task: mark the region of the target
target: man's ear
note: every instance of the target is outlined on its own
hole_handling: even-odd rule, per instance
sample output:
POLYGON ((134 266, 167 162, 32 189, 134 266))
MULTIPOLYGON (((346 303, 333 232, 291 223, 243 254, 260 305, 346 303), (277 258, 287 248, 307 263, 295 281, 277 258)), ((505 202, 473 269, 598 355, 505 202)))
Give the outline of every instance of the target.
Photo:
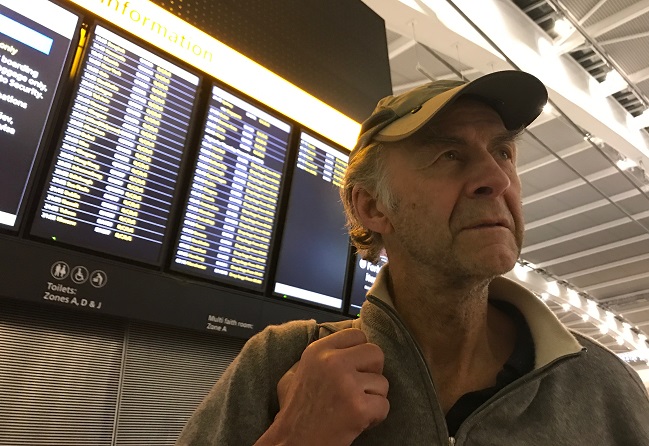
POLYGON ((355 185, 352 191, 352 200, 357 216, 366 228, 383 235, 392 232, 393 228, 388 216, 384 205, 365 189, 355 185))

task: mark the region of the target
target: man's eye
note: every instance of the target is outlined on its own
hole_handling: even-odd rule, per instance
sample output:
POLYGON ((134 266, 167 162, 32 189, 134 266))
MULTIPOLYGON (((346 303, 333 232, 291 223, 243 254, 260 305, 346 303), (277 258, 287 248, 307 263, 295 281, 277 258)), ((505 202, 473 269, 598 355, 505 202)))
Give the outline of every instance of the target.
POLYGON ((511 159, 512 157, 510 151, 506 149, 502 149, 498 151, 501 158, 502 159, 511 159))
POLYGON ((448 160, 458 160, 459 158, 458 152, 454 151, 448 151, 443 154, 443 158, 447 159, 448 160))

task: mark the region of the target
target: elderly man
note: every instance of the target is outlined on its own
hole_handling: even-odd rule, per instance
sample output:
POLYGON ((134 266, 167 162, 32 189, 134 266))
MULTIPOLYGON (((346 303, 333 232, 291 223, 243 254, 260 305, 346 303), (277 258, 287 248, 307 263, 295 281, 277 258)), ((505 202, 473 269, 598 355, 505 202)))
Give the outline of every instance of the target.
POLYGON ((382 268, 357 320, 328 324, 302 321, 269 328, 251 339, 192 417, 178 444, 205 445, 504 445, 649 445, 649 400, 641 382, 633 370, 598 343, 567 330, 532 292, 500 276, 514 267, 524 238, 520 182, 516 170, 516 136, 538 116, 548 97, 545 88, 535 77, 519 71, 496 72, 470 82, 436 81, 398 96, 384 98, 362 128, 358 142, 352 153, 341 193, 353 243, 364 258, 374 261, 384 248, 390 263, 382 268))

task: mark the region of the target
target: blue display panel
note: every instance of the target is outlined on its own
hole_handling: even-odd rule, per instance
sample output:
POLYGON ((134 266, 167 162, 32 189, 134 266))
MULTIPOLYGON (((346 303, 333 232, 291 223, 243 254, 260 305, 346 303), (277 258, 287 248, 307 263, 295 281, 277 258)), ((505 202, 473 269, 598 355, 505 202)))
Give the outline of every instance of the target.
POLYGON ((167 231, 170 212, 174 203, 180 168, 184 155, 189 128, 199 83, 199 77, 104 28, 97 26, 83 62, 80 80, 64 130, 32 229, 32 234, 50 238, 61 242, 147 263, 158 264, 167 231))
POLYGON ((305 133, 301 133, 300 145, 289 195, 289 201, 273 291, 275 295, 310 303, 329 308, 341 309, 342 305, 349 249, 349 240, 345 226, 345 219, 338 191, 348 162, 348 156, 338 149, 305 133))
POLYGON ((69 62, 72 43, 79 24, 78 16, 48 1, 35 0, 30 2, 16 2, 0 1, 0 227, 16 228, 24 205, 27 190, 43 139, 52 107, 65 67, 69 62))
POLYGON ((267 279, 269 257, 276 221, 278 204, 291 128, 289 124, 269 114, 238 97, 218 87, 214 86, 187 202, 171 269, 253 289, 263 289, 267 279))

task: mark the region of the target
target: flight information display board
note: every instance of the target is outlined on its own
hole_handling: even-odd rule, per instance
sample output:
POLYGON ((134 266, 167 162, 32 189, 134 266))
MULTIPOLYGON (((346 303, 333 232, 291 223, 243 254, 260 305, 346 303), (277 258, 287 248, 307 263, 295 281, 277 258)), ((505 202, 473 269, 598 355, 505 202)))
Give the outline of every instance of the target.
POLYGON ((283 297, 312 303, 329 308, 342 309, 344 286, 349 248, 349 240, 345 226, 345 218, 338 190, 340 186, 347 166, 348 156, 337 149, 305 133, 301 133, 299 152, 290 191, 288 207, 280 250, 273 293, 283 297))
POLYGON ((169 215, 175 196, 177 182, 199 83, 199 77, 98 25, 85 57, 79 86, 72 100, 72 106, 32 229, 32 234, 122 257, 153 264, 159 263, 169 215))
POLYGON ((368 291, 374 283, 379 270, 388 260, 384 253, 376 264, 362 259, 360 256, 356 255, 356 262, 353 271, 353 275, 350 294, 348 313, 351 316, 359 316, 361 307, 365 300, 368 291))
POLYGON ((291 126, 243 100, 214 85, 208 113, 174 258, 172 269, 254 289, 263 289, 267 276, 269 254, 275 226, 276 214, 291 126))
POLYGON ((0 0, 0 192, 0 227, 17 228, 20 211, 23 207, 25 196, 54 100, 64 68, 69 60, 71 44, 79 24, 78 16, 46 0, 23 2, 0 0))

